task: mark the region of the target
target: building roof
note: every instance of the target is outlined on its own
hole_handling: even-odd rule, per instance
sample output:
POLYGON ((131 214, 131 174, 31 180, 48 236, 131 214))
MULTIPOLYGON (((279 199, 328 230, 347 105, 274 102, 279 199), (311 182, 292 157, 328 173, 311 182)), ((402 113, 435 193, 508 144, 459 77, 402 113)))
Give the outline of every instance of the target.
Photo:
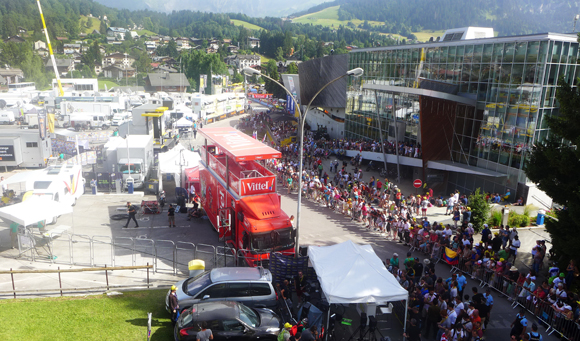
POLYGON ((20 43, 25 42, 25 39, 17 35, 13 36, 12 36, 4 40, 4 42, 15 42, 20 43))
POLYGON ((127 29, 118 27, 110 27, 106 30, 109 31, 109 30, 116 33, 124 33, 128 31, 127 29))
POLYGON ((575 34, 555 33, 544 33, 540 34, 536 34, 487 38, 473 39, 453 41, 420 43, 403 45, 390 46, 366 48, 357 49, 350 52, 351 53, 381 51, 415 48, 433 48, 447 46, 459 46, 481 44, 503 43, 510 42, 518 42, 535 41, 552 40, 568 42, 577 42, 579 37, 575 34))
POLYGON ((121 66, 117 64, 113 64, 108 66, 102 69, 104 70, 108 70, 117 69, 123 71, 134 71, 135 69, 131 67, 128 66, 126 67, 121 66))
MULTIPOLYGON (((72 59, 55 59, 57 67, 70 67, 74 62, 74 60, 72 59)), ((45 66, 47 67, 52 66, 52 64, 51 59, 47 59, 46 63, 45 61, 45 66)))
POLYGON ((183 73, 148 73, 148 78, 150 83, 152 87, 165 86, 189 86, 189 81, 183 73))
POLYGON ((23 75, 23 71, 21 69, 15 68, 0 68, 0 76, 19 76, 23 75))
POLYGON ((239 59, 257 60, 261 59, 259 55, 236 55, 236 58, 239 59))

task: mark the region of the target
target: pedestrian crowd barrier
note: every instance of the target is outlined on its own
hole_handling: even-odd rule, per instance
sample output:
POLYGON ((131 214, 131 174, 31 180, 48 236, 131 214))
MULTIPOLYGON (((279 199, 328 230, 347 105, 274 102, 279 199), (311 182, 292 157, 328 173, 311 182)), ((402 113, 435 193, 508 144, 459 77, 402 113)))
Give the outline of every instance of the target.
POLYGON ((200 259, 204 261, 206 270, 218 267, 245 266, 249 264, 267 267, 266 254, 260 254, 250 250, 236 250, 228 246, 217 246, 190 242, 166 240, 156 240, 144 238, 122 237, 94 236, 64 233, 56 234, 33 235, 40 240, 35 242, 33 247, 24 244, 24 238, 19 248, 19 257, 26 257, 33 261, 47 261, 54 264, 63 264, 78 266, 100 267, 107 266, 140 266, 144 264, 151 264, 154 273, 163 272, 186 275, 188 274, 188 264, 191 260, 200 259))
MULTIPOLYGON (((572 341, 580 341, 580 324, 574 320, 574 312, 566 309, 566 304, 562 304, 558 298, 550 294, 550 288, 546 282, 541 284, 535 282, 535 290, 530 290, 525 281, 527 277, 519 272, 513 272, 506 266, 490 268, 484 262, 478 263, 460 254, 458 264, 451 265, 450 273, 462 273, 466 276, 478 282, 480 287, 488 287, 510 301, 514 309, 520 307, 524 308, 536 318, 546 328, 549 335, 556 333, 562 338, 572 341), (549 293, 544 295, 545 291, 549 293)), ((411 232, 407 241, 402 238, 409 246, 411 251, 423 252, 431 261, 438 262, 442 259, 445 252, 445 246, 438 246, 439 235, 431 231, 420 236, 411 232)))

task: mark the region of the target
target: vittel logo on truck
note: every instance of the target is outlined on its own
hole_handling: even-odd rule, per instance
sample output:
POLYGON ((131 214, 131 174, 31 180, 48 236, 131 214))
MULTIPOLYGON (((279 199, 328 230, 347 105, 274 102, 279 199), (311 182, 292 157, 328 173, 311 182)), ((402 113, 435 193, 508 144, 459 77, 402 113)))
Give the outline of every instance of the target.
POLYGON ((247 195, 267 193, 274 191, 274 184, 275 178, 271 178, 245 179, 243 180, 242 195, 247 195))

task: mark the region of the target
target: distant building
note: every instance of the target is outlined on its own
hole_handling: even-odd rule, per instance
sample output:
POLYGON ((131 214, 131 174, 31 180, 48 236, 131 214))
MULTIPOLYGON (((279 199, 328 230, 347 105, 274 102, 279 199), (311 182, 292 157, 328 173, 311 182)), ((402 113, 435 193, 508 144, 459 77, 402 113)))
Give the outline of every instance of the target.
POLYGON ((236 55, 230 65, 234 66, 240 71, 247 67, 261 66, 261 57, 258 55, 236 55))
POLYGON ((122 36, 122 39, 120 40, 124 40, 124 35, 128 32, 129 32, 128 30, 124 28, 114 27, 109 27, 106 32, 107 34, 107 36, 113 37, 122 36))
MULTIPOLYGON (((74 60, 72 59, 56 59, 56 63, 58 71, 60 75, 65 75, 69 72, 73 71, 74 69, 74 60)), ((53 65, 51 60, 49 57, 45 63, 45 68, 47 72, 53 71, 53 65)))
POLYGON ((34 50, 48 49, 46 43, 40 40, 34 42, 34 50))
POLYGON ((23 78, 24 80, 24 75, 22 70, 17 68, 0 68, 0 77, 4 78, 5 83, 8 84, 19 83, 23 78))
POLYGON ((4 43, 12 42, 17 43, 24 43, 26 40, 18 35, 14 35, 16 36, 12 36, 4 40, 4 43))
POLYGON ((160 91, 169 92, 184 92, 190 86, 187 77, 182 73, 169 73, 149 73, 146 78, 146 85, 145 87, 148 92, 156 92, 160 91))
POLYGON ((105 78, 109 78, 120 79, 128 77, 130 78, 135 77, 135 69, 129 66, 114 65, 110 65, 102 69, 105 78))
POLYGON ((249 37, 248 40, 248 46, 252 47, 250 48, 260 47, 260 39, 258 38, 253 37, 249 37))
POLYGON ((131 66, 135 62, 134 58, 126 54, 120 53, 115 53, 108 55, 103 58, 103 65, 104 67, 117 64, 122 65, 131 66))

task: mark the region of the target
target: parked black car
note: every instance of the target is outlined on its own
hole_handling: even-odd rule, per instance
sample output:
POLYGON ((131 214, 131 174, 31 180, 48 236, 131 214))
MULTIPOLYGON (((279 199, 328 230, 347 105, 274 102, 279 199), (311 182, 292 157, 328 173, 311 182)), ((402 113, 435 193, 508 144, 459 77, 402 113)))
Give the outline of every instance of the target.
POLYGON ((174 337, 176 341, 196 340, 196 335, 201 329, 201 322, 205 321, 211 330, 216 341, 223 340, 276 340, 278 334, 282 326, 281 320, 272 310, 263 308, 250 308, 241 303, 233 301, 214 301, 194 304, 192 307, 183 311, 177 321, 174 331, 174 337))

